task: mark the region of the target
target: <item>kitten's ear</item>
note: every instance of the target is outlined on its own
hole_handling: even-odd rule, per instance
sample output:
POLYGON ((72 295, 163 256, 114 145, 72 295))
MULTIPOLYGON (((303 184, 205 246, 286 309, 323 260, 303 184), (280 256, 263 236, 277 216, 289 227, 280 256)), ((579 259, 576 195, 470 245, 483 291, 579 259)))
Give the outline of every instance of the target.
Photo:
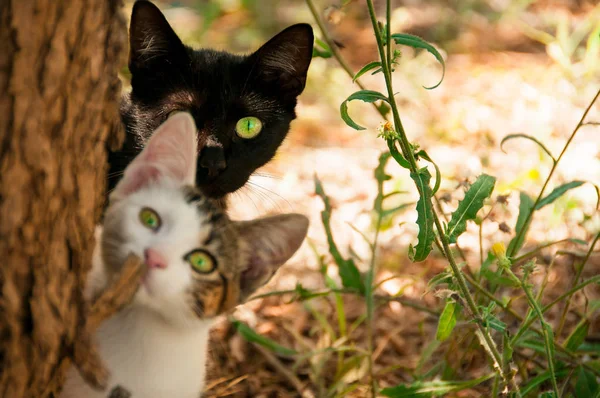
POLYGON ((252 55, 256 58, 259 74, 265 81, 276 83, 286 96, 295 97, 299 95, 303 90, 305 86, 307 73, 312 57, 314 37, 312 27, 307 24, 296 24, 285 29, 270 40, 252 55))
POLYGON ((154 132, 143 150, 126 168, 123 177, 111 194, 111 199, 126 196, 163 177, 168 177, 182 185, 194 185, 196 172, 197 156, 197 138, 195 122, 189 113, 178 113, 169 118, 154 132))
POLYGON ((171 27, 159 8, 149 1, 141 0, 135 3, 133 7, 130 26, 130 52, 129 67, 132 73, 143 68, 153 61, 164 59, 176 59, 185 55, 186 53, 184 45, 171 27))
POLYGON ((247 268, 242 273, 240 279, 240 302, 244 301, 257 289, 269 281, 278 268, 282 265, 298 250, 307 234, 309 222, 307 217, 299 214, 284 214, 250 221, 238 222, 234 224, 239 234, 242 244, 246 249, 249 256, 247 268))

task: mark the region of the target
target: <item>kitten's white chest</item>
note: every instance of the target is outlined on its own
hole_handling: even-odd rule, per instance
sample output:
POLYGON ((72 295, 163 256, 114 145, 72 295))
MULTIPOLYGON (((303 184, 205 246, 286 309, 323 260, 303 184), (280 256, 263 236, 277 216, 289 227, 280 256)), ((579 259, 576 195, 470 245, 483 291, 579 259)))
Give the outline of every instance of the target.
POLYGON ((207 321, 192 329, 178 329, 163 323, 153 315, 143 311, 126 311, 115 316, 102 325, 96 335, 101 355, 106 362, 111 373, 110 386, 107 392, 99 393, 92 390, 84 383, 75 369, 70 370, 63 398, 105 398, 111 389, 118 385, 122 386, 132 394, 132 398, 140 397, 151 398, 175 397, 182 398, 199 398, 204 386, 206 351, 210 325, 207 321))

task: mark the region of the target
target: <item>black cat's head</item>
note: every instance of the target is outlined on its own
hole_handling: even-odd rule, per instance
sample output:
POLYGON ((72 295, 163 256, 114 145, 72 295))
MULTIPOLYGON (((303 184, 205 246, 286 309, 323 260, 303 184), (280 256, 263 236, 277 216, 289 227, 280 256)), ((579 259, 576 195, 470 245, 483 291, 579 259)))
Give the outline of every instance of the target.
POLYGON ((198 129, 199 153, 196 183, 207 196, 220 198, 242 187, 256 169, 270 161, 285 138, 295 114, 296 98, 303 91, 312 54, 313 40, 312 28, 307 24, 296 24, 282 31, 252 54, 244 56, 206 49, 194 50, 184 45, 156 6, 146 0, 134 3, 130 27, 130 51, 129 68, 132 74, 132 91, 124 101, 122 113, 128 133, 134 136, 138 150, 152 133, 172 112, 189 111, 194 118, 198 129))

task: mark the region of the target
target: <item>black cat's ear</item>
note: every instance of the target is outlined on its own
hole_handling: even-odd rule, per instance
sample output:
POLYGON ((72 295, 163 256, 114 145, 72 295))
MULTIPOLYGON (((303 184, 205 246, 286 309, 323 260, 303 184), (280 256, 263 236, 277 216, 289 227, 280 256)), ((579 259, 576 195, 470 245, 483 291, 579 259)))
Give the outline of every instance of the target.
POLYGON ((285 29, 270 40, 254 53, 258 68, 258 72, 263 80, 270 83, 275 83, 281 90, 284 94, 295 97, 301 93, 305 86, 307 73, 312 57, 314 37, 312 27, 307 24, 296 24, 285 29))
POLYGON ((285 263, 300 247, 306 236, 309 224, 308 218, 299 214, 283 214, 249 221, 234 222, 234 224, 239 234, 241 244, 248 253, 246 268, 242 273, 240 279, 240 292, 239 301, 243 302, 260 287, 269 281, 279 267, 285 263))
POLYGON ((148 1, 140 0, 135 3, 133 7, 130 26, 130 53, 129 66, 132 73, 139 69, 142 69, 149 64, 156 60, 168 58, 175 59, 185 55, 185 47, 157 6, 148 1))

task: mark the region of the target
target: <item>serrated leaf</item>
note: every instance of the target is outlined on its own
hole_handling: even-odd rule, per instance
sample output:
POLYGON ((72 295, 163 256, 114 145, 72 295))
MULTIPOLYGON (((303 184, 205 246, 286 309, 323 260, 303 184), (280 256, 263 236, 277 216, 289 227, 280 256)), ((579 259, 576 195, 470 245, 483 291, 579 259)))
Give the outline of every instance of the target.
POLYGON ((556 188, 548 195, 540 200, 536 207, 536 211, 551 203, 571 189, 578 187, 584 184, 584 181, 571 181, 573 182, 566 183, 556 188))
POLYGON ((523 245, 529 228, 531 223, 531 218, 529 215, 533 209, 533 201, 525 192, 520 192, 520 199, 519 212, 515 228, 515 238, 513 238, 509 244, 507 251, 510 255, 515 254, 521 249, 523 245), (529 217, 529 220, 525 226, 525 223, 529 217), (521 237, 517 240, 517 237, 521 237))
POLYGON ((416 209, 418 214, 417 220, 417 224, 419 228, 417 247, 409 246, 409 257, 413 262, 422 261, 427 258, 432 249, 433 241, 435 237, 433 228, 434 226, 432 200, 432 191, 429 184, 431 176, 427 168, 423 168, 414 173, 409 174, 414 181, 420 194, 416 209))
POLYGON ((396 398, 424 398, 436 396, 442 396, 454 392, 472 388, 492 378, 495 374, 489 374, 474 380, 464 381, 433 381, 425 382, 419 381, 409 384, 392 387, 381 390, 381 394, 387 397, 396 398))
POLYGON ((440 316, 437 329, 436 336, 436 340, 440 341, 445 341, 451 334, 456 324, 457 320, 458 304, 454 301, 447 301, 445 306, 440 316))
POLYGON ((438 61, 442 65, 443 71, 440 81, 435 85, 431 87, 424 87, 427 89, 433 89, 439 86, 442 82, 444 78, 445 74, 445 63, 442 56, 437 49, 430 44, 425 41, 420 37, 409 34, 392 34, 391 37, 397 43, 395 44, 406 45, 415 48, 419 48, 424 49, 431 53, 438 61))
POLYGON ((388 98, 382 94, 376 91, 370 90, 361 90, 354 93, 347 98, 340 106, 340 113, 342 118, 347 125, 357 130, 365 130, 365 128, 359 125, 353 121, 350 117, 348 113, 348 102, 355 100, 360 100, 364 102, 371 103, 381 100, 382 101, 387 102, 388 98))
POLYGON ((573 331, 567 338, 564 345, 566 349, 572 352, 576 351, 579 347, 584 341, 587 335, 589 328, 590 324, 587 319, 582 319, 573 331))
POLYGON ((258 344, 280 355, 291 356, 297 354, 295 350, 280 345, 274 341, 264 336, 259 334, 247 325, 244 323, 233 319, 232 323, 233 325, 243 338, 250 342, 258 344))
POLYGON ((364 74, 369 71, 376 68, 380 68, 382 63, 378 61, 374 61, 366 65, 358 72, 357 72, 352 81, 354 82, 364 74))
POLYGON ((485 199, 489 198, 493 191, 496 182, 496 178, 482 173, 470 187, 466 193, 464 199, 460 201, 457 210, 453 213, 447 229, 447 235, 451 243, 455 243, 457 239, 466 229, 466 224, 468 220, 475 220, 478 212, 483 206, 485 199))
POLYGON ((590 372, 586 370, 581 366, 578 366, 577 379, 575 386, 575 397, 596 397, 599 391, 599 386, 597 381, 595 375, 590 372))

